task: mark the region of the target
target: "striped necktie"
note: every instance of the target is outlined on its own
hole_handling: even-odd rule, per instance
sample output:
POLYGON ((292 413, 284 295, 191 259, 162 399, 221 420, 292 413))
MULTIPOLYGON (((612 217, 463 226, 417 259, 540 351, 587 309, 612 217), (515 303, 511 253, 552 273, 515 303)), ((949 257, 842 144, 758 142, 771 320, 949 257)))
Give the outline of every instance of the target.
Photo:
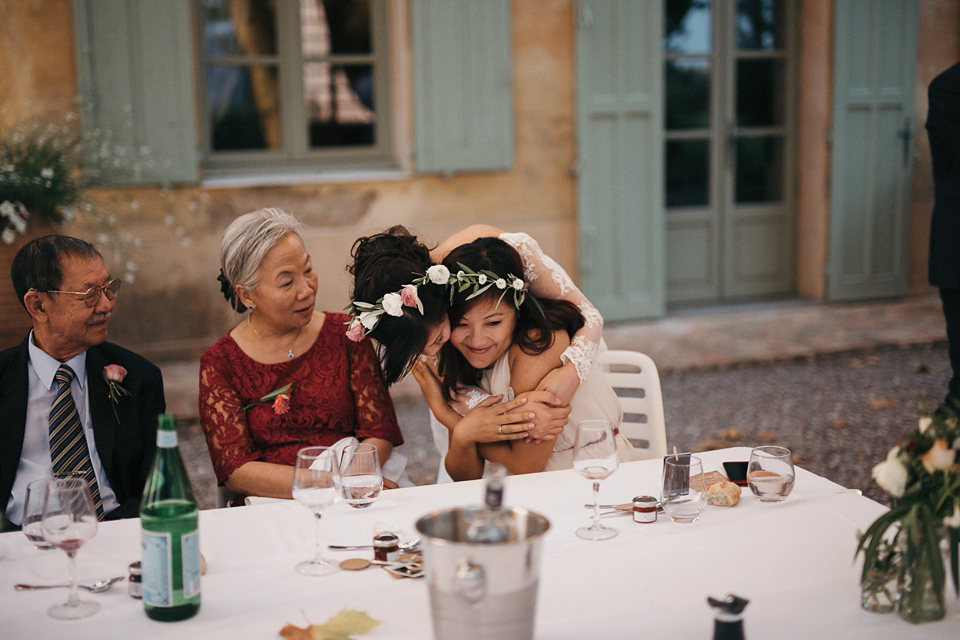
POLYGON ((93 470, 91 458, 80 418, 71 391, 71 383, 76 374, 68 365, 64 364, 59 367, 55 377, 57 391, 50 413, 50 452, 54 477, 58 478, 76 476, 86 478, 89 484, 98 520, 103 520, 103 509, 97 480, 93 470))

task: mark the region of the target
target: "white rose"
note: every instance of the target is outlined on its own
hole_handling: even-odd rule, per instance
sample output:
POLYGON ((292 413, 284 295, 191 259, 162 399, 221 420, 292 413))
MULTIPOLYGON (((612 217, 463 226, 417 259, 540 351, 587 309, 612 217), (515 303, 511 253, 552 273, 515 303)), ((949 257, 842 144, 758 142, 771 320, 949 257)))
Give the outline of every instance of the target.
POLYGON ((502 290, 506 288, 507 284, 505 280, 506 279, 501 278, 497 280, 496 280, 495 284, 498 289, 502 290))
POLYGON ((487 280, 487 278, 486 274, 481 273, 478 277, 478 282, 481 286, 482 285, 486 284, 487 280))
POLYGON ((919 418, 918 424, 919 432, 924 434, 931 425, 932 427, 932 418, 929 416, 923 416, 919 418))
POLYGON ((16 238, 16 236, 13 230, 9 228, 5 228, 0 236, 0 239, 6 244, 10 244, 14 242, 16 238))
POLYGON ((360 322, 364 327, 365 329, 370 330, 377 324, 379 316, 379 312, 373 311, 365 311, 360 314, 358 318, 360 322))
POLYGON ((52 169, 46 168, 45 168, 40 171, 42 177, 48 180, 54 177, 54 173, 52 169))
POLYGON ((398 317, 402 315, 402 309, 403 305, 402 296, 398 293, 389 293, 384 296, 382 303, 383 308, 386 313, 391 316, 398 317))
POLYGON ((450 275, 449 269, 443 265, 434 265, 427 269, 427 275, 431 282, 438 285, 444 285, 448 282, 450 275))
POLYGON ((899 447, 894 447, 889 453, 885 461, 875 466, 872 472, 872 476, 879 486, 892 495, 896 497, 901 497, 905 490, 908 477, 908 471, 898 459, 899 447))
POLYGON ((512 285, 513 289, 519 291, 523 289, 524 285, 524 284, 523 280, 517 278, 513 281, 512 285))
POLYGON ((943 522, 946 526, 954 528, 960 528, 960 503, 954 502, 954 510, 953 515, 947 518, 944 518, 943 522))
POLYGON ((0 214, 8 217, 14 215, 15 215, 15 207, 10 201, 4 200, 0 205, 0 214))

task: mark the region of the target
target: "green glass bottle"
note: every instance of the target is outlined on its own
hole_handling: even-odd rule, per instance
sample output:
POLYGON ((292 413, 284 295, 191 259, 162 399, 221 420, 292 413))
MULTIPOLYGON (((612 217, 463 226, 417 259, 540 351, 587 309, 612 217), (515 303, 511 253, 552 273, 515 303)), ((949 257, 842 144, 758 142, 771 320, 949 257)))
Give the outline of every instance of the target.
POLYGON ((162 621, 174 621, 188 618, 196 614, 200 606, 201 562, 198 525, 198 506, 178 448, 173 414, 163 414, 158 417, 157 446, 154 462, 146 484, 141 504, 142 600, 148 617, 162 621))

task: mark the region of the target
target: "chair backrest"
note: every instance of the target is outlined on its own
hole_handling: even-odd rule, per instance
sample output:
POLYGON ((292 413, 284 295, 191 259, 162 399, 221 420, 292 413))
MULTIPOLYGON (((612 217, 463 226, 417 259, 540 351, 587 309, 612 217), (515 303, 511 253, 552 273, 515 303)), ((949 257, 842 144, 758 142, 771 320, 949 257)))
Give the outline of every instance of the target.
POLYGON ((625 350, 610 350, 599 352, 596 361, 602 368, 606 380, 613 388, 620 400, 623 410, 623 419, 619 428, 635 448, 639 459, 652 459, 666 456, 667 450, 664 415, 660 382, 656 366, 651 358, 643 353, 625 350))

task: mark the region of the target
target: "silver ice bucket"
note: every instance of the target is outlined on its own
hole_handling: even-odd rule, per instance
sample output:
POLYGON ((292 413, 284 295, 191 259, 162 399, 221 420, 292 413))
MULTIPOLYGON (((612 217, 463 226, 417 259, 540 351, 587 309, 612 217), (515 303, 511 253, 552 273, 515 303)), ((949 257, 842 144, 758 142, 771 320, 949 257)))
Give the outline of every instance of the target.
POLYGON ((549 529, 549 522, 544 516, 519 507, 503 511, 510 525, 510 536, 506 541, 494 543, 473 543, 465 541, 467 528, 478 507, 462 507, 431 513, 418 520, 416 528, 425 539, 423 556, 430 597, 435 640, 529 640, 533 638, 535 610, 543 534, 549 529))

